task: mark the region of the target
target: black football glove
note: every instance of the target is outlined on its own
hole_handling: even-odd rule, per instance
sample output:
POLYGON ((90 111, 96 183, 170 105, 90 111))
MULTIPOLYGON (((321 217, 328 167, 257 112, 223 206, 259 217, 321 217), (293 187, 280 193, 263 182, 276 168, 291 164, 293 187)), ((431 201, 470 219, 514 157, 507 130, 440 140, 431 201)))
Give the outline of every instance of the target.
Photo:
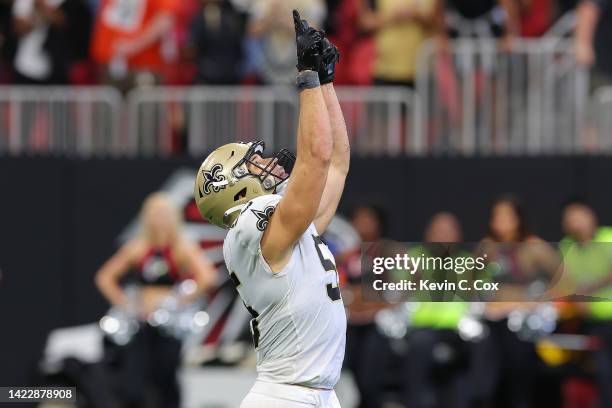
POLYGON ((322 85, 333 82, 334 78, 335 70, 336 63, 338 62, 340 57, 340 53, 337 47, 326 38, 321 41, 321 52, 322 58, 320 67, 318 72, 319 76, 320 84, 322 85))
POLYGON ((310 70, 318 72, 321 65, 322 58, 320 45, 323 38, 323 33, 311 27, 310 27, 307 21, 301 19, 297 10, 293 10, 293 14, 296 37, 297 57, 298 62, 297 67, 298 71, 310 70))

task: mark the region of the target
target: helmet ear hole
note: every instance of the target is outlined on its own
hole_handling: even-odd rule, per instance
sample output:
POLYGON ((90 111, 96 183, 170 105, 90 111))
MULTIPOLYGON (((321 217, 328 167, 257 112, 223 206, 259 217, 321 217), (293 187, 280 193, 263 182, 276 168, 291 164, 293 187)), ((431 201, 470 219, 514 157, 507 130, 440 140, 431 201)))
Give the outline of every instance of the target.
POLYGON ((238 201, 243 198, 246 197, 247 189, 246 187, 245 187, 236 194, 235 193, 234 200, 235 202, 238 201))

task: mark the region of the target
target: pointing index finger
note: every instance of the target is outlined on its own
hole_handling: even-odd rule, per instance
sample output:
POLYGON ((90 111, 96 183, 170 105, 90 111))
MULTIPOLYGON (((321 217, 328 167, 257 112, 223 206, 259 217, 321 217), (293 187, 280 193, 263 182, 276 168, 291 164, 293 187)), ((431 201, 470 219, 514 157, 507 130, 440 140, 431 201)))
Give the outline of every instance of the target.
POLYGON ((308 28, 308 23, 304 20, 302 20, 298 11, 294 9, 293 11, 293 15, 295 30, 298 33, 302 33, 306 31, 309 27, 308 28))

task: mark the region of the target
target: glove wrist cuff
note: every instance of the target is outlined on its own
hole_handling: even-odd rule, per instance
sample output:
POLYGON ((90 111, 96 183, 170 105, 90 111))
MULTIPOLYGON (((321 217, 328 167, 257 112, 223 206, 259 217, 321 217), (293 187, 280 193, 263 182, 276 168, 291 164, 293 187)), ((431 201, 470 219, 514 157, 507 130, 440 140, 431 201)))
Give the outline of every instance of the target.
POLYGON ((320 76, 320 85, 324 85, 328 84, 333 83, 334 78, 332 77, 334 76, 329 76, 325 78, 321 78, 320 76))
POLYGON ((318 87, 321 85, 319 79, 318 72, 310 70, 305 70, 298 73, 296 77, 296 85, 299 93, 306 89, 310 89, 318 87))

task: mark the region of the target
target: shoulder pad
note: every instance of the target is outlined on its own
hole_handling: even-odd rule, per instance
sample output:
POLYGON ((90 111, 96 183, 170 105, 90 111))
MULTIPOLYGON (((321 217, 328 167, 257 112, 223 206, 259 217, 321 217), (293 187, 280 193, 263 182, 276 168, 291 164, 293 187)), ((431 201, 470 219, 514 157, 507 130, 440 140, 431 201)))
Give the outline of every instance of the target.
POLYGON ((248 202, 242 210, 235 223, 230 230, 230 234, 233 235, 233 240, 239 245, 248 248, 254 255, 260 252, 260 241, 263 234, 269 223, 269 221, 282 197, 279 195, 271 194, 269 195, 259 196, 248 202))

